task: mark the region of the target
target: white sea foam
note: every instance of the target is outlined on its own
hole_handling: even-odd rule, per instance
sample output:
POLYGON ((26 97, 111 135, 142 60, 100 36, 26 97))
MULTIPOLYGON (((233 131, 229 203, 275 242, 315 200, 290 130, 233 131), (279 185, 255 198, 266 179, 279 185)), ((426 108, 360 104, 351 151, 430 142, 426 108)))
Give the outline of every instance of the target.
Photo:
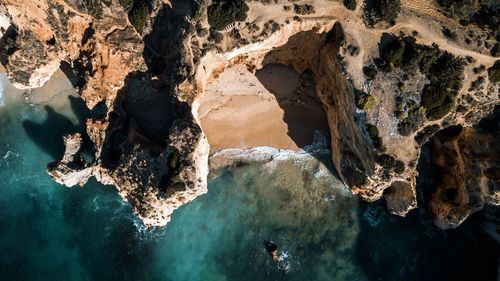
POLYGON ((7 84, 7 74, 5 73, 0 73, 0 106, 6 105, 5 104, 5 91, 7 84))
POLYGON ((11 24, 10 19, 5 13, 7 11, 1 11, 4 10, 0 8, 0 36, 3 36, 2 28, 3 30, 7 30, 11 24))
POLYGON ((278 257, 278 269, 284 271, 285 273, 289 273, 292 269, 290 258, 291 258, 289 254, 286 252, 284 251, 280 253, 278 257))
POLYGON ((274 160, 282 161, 289 160, 293 160, 300 164, 304 161, 315 159, 314 155, 328 154, 332 152, 327 148, 328 144, 328 141, 324 135, 317 130, 315 133, 313 144, 306 146, 302 149, 296 151, 288 149, 279 149, 267 146, 263 146, 247 149, 241 149, 237 148, 225 149, 215 153, 211 157, 212 159, 223 158, 235 160, 254 162, 268 162, 274 160))
POLYGON ((5 164, 8 168, 10 165, 9 158, 13 157, 11 156, 18 158, 19 156, 19 154, 11 151, 10 150, 5 153, 5 154, 2 158, 3 162, 5 162, 5 164))

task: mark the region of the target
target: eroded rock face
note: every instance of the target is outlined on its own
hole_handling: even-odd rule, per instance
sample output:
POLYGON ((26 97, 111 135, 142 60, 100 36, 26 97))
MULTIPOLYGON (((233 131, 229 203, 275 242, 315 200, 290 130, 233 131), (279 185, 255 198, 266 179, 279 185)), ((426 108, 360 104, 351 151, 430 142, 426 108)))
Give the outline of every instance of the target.
POLYGON ((499 205, 500 179, 500 149, 497 144, 500 137, 500 115, 497 109, 496 114, 488 120, 484 120, 481 125, 474 128, 457 126, 450 127, 439 132, 432 139, 430 143, 430 156, 435 172, 435 182, 428 200, 428 207, 433 215, 435 224, 442 229, 454 228, 461 224, 469 215, 483 209, 486 204, 499 205))
POLYGON ((82 138, 81 134, 78 133, 64 136, 64 142, 66 149, 62 160, 51 163, 47 167, 47 171, 56 182, 68 186, 82 185, 86 183, 88 179, 92 176, 92 168, 87 165, 80 154, 80 152, 82 145, 82 138))
MULTIPOLYGON (((410 18, 390 28, 383 27, 367 28, 359 11, 349 11, 335 1, 316 1, 318 6, 307 15, 299 16, 283 9, 283 3, 250 2, 247 21, 230 24, 221 32, 209 29, 205 1, 153 0, 148 7, 149 17, 142 18, 140 35, 127 18, 127 13, 117 0, 101 1, 63 0, 32 1, 4 0, 0 6, 0 62, 5 65, 11 81, 21 89, 41 86, 59 67, 65 72, 92 112, 92 117, 86 121, 87 132, 95 147, 95 163, 84 163, 80 155, 81 135, 65 136, 66 152, 62 160, 49 165, 48 171, 56 181, 69 186, 85 183, 91 175, 103 183, 115 185, 122 197, 130 203, 147 226, 166 225, 174 209, 206 192, 209 146, 197 117, 197 95, 203 95, 206 85, 226 68, 237 64, 244 65, 252 74, 268 64, 281 64, 290 66, 300 73, 310 72, 316 84, 316 92, 327 116, 331 139, 332 160, 342 181, 365 200, 374 201, 384 197, 390 212, 403 216, 417 206, 415 186, 418 173, 416 165, 423 143, 416 140, 425 127, 436 126, 442 128, 457 124, 472 126, 492 109, 498 101, 498 83, 485 83, 486 93, 479 91, 468 94, 467 89, 478 76, 472 64, 465 67, 462 89, 455 89, 457 106, 438 120, 416 118, 417 124, 402 134, 399 130, 395 93, 416 97, 429 81, 422 73, 417 73, 410 84, 399 83, 404 75, 400 72, 377 73, 375 67, 363 68, 380 58, 378 45, 385 33, 426 34, 417 37, 419 44, 430 46, 435 40, 441 49, 455 56, 469 56, 484 68, 493 65, 494 58, 468 49, 451 45, 426 24, 410 6, 407 11, 410 18), (258 10, 264 7, 281 12, 261 15, 258 10)), ((443 178, 430 202, 436 216, 436 224, 443 228, 455 227, 471 213, 482 208, 487 201, 498 205, 497 177, 490 170, 499 159, 464 161, 494 148, 494 137, 486 137, 475 129, 466 128, 454 138, 433 140, 433 145, 442 150, 433 157, 434 164, 443 168, 443 178), (453 178, 454 173, 464 173, 469 177, 453 178)), ((400 116, 424 114, 419 108, 412 108, 400 116)), ((440 27, 442 17, 431 18, 431 23, 440 27)))
MULTIPOLYGON (((55 70, 61 68, 79 91, 87 106, 92 109, 92 117, 86 121, 87 132, 95 147, 95 163, 85 163, 81 155, 82 136, 78 134, 64 136, 66 151, 62 160, 49 164, 47 170, 54 180, 67 186, 82 185, 92 176, 102 183, 114 185, 123 199, 128 201, 147 226, 163 226, 168 222, 173 211, 180 206, 207 192, 208 156, 209 147, 205 137, 190 111, 189 104, 178 101, 176 86, 185 76, 172 80, 172 73, 161 74, 163 69, 155 70, 163 79, 152 78, 144 58, 144 41, 127 19, 127 14, 118 1, 60 1, 2 1, 2 26, 8 18, 8 30, 2 29, 2 38, 0 46, 3 50, 1 59, 9 74, 9 78, 18 88, 32 88, 40 86, 49 79, 55 70)), ((169 71, 176 67, 176 60, 182 60, 183 36, 180 29, 177 44, 169 47, 181 48, 175 57, 163 57, 170 54, 155 51, 155 64, 167 59, 171 65, 169 71)), ((160 1, 155 1, 153 13, 157 13, 160 8, 173 10, 160 1)), ((148 40, 158 40, 162 34, 156 33, 149 27, 148 40)), ((178 14, 177 20, 183 20, 183 14, 178 14)), ((168 11, 161 15, 171 15, 168 11)))

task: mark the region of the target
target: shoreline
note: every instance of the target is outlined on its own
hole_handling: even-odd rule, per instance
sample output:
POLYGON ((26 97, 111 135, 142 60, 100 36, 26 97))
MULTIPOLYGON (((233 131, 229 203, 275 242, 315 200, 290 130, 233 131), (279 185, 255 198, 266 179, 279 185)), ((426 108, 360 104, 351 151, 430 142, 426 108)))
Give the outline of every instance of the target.
POLYGON ((253 73, 245 65, 236 64, 215 75, 201 95, 195 99, 197 115, 199 123, 207 137, 210 144, 212 153, 226 149, 234 148, 245 149, 266 146, 282 149, 298 150, 312 143, 314 138, 314 131, 319 130, 329 133, 329 128, 325 113, 316 95, 314 81, 309 76, 307 81, 302 74, 291 67, 279 64, 269 64, 253 73))

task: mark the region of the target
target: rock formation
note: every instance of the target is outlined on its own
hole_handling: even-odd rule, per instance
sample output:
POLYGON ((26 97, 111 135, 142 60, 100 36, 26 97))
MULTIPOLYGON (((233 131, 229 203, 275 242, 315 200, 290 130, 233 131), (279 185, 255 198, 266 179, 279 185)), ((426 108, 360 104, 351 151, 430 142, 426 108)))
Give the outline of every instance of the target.
MULTIPOLYGON (((300 73, 308 72, 313 76, 317 95, 327 116, 331 139, 332 159, 340 178, 354 192, 370 202, 384 197, 390 212, 403 216, 417 206, 416 193, 417 163, 422 145, 440 128, 457 124, 466 128, 451 140, 433 140, 433 145, 443 150, 434 157, 435 163, 452 172, 465 172, 470 176, 455 180, 445 176, 429 204, 440 228, 456 227, 471 212, 482 208, 487 200, 494 202, 499 195, 487 186, 496 179, 485 175, 499 158, 491 159, 491 164, 462 164, 476 152, 466 147, 493 146, 494 138, 477 137, 472 126, 489 113, 498 102, 499 84, 493 79, 485 79, 485 70, 494 64, 495 59, 485 47, 475 47, 447 39, 452 29, 465 37, 466 30, 437 10, 409 1, 393 1, 389 16, 382 10, 370 13, 359 4, 346 8, 339 2, 319 0, 292 6, 288 1, 236 1, 230 5, 201 1, 128 1, 46 0, 32 1, 4 0, 0 5, 0 60, 7 70, 10 79, 19 89, 41 86, 59 67, 65 72, 92 111, 92 118, 87 120, 87 132, 95 147, 95 163, 84 163, 79 155, 81 135, 65 136, 66 150, 63 160, 48 165, 48 171, 55 180, 66 185, 84 184, 91 175, 103 183, 115 185, 121 196, 130 203, 147 226, 166 225, 174 209, 206 192, 209 146, 198 119, 198 106, 208 84, 227 68, 238 65, 246 67, 251 76, 270 63, 291 66, 300 73), (231 19, 212 18, 229 13, 237 16, 231 19), (445 158, 457 164, 447 167, 442 162, 445 158), (459 186, 458 191, 447 191, 451 185, 459 186), (441 80, 447 87, 436 87, 441 80), (448 32, 440 32, 445 24, 448 32)), ((488 30, 471 24, 466 33, 489 34, 488 30)), ((490 35, 484 45, 492 45, 490 35)))
POLYGON ((434 221, 437 226, 443 229, 454 228, 459 225, 471 214, 483 209, 486 204, 500 205, 500 171, 499 167, 500 149, 498 145, 500 134, 500 116, 498 108, 492 118, 484 119, 476 128, 456 126, 449 127, 439 132, 430 140, 430 156, 435 174, 433 178, 436 183, 433 187, 428 200, 429 208, 434 216, 434 221))

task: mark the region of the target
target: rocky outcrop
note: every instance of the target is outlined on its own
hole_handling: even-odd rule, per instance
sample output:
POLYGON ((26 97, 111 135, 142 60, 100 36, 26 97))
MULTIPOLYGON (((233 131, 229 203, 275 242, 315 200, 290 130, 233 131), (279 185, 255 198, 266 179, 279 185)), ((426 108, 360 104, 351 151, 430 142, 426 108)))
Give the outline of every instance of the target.
MULTIPOLYGON (((92 176, 102 183, 114 185, 123 199, 128 201, 147 226, 163 226, 168 222, 173 211, 180 206, 207 192, 208 156, 209 147, 205 137, 192 115, 188 105, 177 100, 177 85, 186 77, 174 77, 164 69, 158 69, 155 65, 166 65, 162 60, 168 60, 170 73, 177 66, 176 61, 182 59, 185 23, 178 22, 177 45, 168 45, 173 48, 180 48, 173 57, 166 53, 151 46, 145 51, 144 42, 158 41, 163 34, 153 28, 150 21, 172 16, 172 8, 159 1, 153 1, 153 15, 161 14, 157 17, 147 18, 147 40, 144 40, 127 18, 127 13, 118 1, 103 1, 58 0, 54 1, 3 1, 0 7, 2 34, 0 46, 4 51, 1 58, 11 81, 18 88, 32 88, 42 86, 58 68, 63 70, 92 111, 92 117, 86 121, 86 129, 95 149, 95 162, 86 164, 81 155, 82 136, 78 134, 64 136, 66 151, 62 160, 49 164, 47 170, 54 180, 67 186, 82 185, 92 176), (162 78, 153 78, 148 68, 154 68, 154 74, 162 78), (155 54, 153 67, 150 51, 155 54)), ((185 15, 176 14, 176 21, 182 21, 185 15)))
MULTIPOLYGON (((440 32, 442 17, 422 19, 414 10, 401 7, 407 18, 391 27, 382 26, 371 28, 364 25, 360 11, 350 11, 334 1, 318 1, 318 7, 300 16, 284 9, 280 0, 275 3, 248 2, 249 11, 240 18, 246 22, 233 22, 220 32, 210 29, 206 3, 202 1, 148 1, 148 6, 142 6, 140 17, 116 0, 104 1, 65 0, 29 1, 5 0, 0 4, 1 60, 9 74, 9 79, 19 88, 29 88, 41 86, 59 67, 65 72, 93 113, 85 126, 95 149, 95 163, 84 163, 80 155, 81 135, 65 136, 66 152, 63 160, 48 165, 48 171, 56 181, 69 186, 85 183, 91 175, 106 184, 112 184, 147 225, 166 225, 174 209, 206 192, 209 146, 197 117, 197 96, 203 95, 207 84, 226 68, 237 64, 244 65, 251 74, 269 64, 283 64, 292 67, 300 73, 310 72, 316 83, 316 91, 327 116, 331 139, 332 160, 342 181, 365 200, 374 201, 383 197, 392 213, 403 216, 417 206, 416 193, 417 163, 422 145, 437 129, 459 124, 470 127, 491 111, 498 99, 498 83, 486 81, 480 72, 494 64, 494 58, 448 42, 440 32), (445 97, 438 101, 453 99, 446 108, 431 117, 420 104, 422 91, 437 77, 422 70, 409 76, 398 65, 416 51, 417 41, 427 53, 425 58, 447 54, 445 58, 468 57, 469 63, 456 76, 460 82, 440 89, 445 97), (388 57, 380 53, 388 33, 416 36, 416 41, 397 39, 388 57), (266 5, 280 12, 260 15, 257 11, 266 5)), ((488 163, 468 161, 480 154, 479 147, 493 148, 492 141, 472 129, 466 128, 452 139, 434 140, 433 145, 443 150, 435 155, 434 162, 447 172, 464 173, 469 177, 454 178, 444 176, 430 202, 438 226, 445 228, 456 226, 472 212, 482 208, 486 202, 498 202, 498 192, 491 189, 490 169, 497 159, 490 159, 488 163), (446 166, 443 158, 456 164, 446 166)), ((458 66, 450 58, 449 67, 458 66)))
POLYGON ((64 142, 66 149, 62 160, 51 163, 47 166, 47 171, 56 182, 68 186, 82 185, 86 183, 88 179, 92 176, 92 168, 87 165, 80 154, 82 145, 82 136, 78 133, 64 136, 64 142))
POLYGON ((430 141, 430 156, 434 171, 434 184, 427 200, 429 209, 433 215, 435 224, 442 229, 454 228, 461 224, 469 215, 483 209, 487 204, 500 205, 499 197, 500 191, 500 149, 497 144, 500 137, 500 111, 496 109, 496 113, 493 117, 483 120, 476 128, 470 127, 452 126, 437 133, 430 141))

